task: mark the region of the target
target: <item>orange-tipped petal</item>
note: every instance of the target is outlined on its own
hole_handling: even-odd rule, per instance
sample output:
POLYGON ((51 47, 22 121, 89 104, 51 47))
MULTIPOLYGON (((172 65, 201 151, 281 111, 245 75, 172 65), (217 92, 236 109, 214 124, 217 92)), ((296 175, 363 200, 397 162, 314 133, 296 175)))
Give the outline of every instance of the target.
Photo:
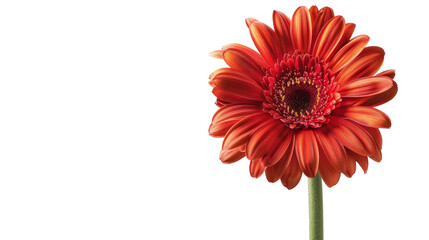
POLYGON ((214 50, 216 51, 212 51, 209 55, 209 56, 214 58, 223 59, 223 51, 221 50, 214 50))
POLYGON ((345 163, 345 159, 347 156, 343 144, 332 135, 327 128, 321 128, 314 132, 317 136, 318 141, 319 145, 320 151, 323 151, 326 158, 330 163, 333 167, 339 171, 341 171, 346 168, 345 163))
POLYGON ((302 174, 302 172, 296 156, 296 154, 292 153, 292 157, 287 165, 282 177, 281 176, 281 181, 284 186, 289 189, 289 190, 294 188, 299 182, 301 178, 302 174))
POLYGON ((309 11, 311 18, 311 22, 314 23, 319 13, 318 7, 314 5, 310 7, 309 11))
POLYGON ((236 43, 231 43, 233 44, 229 44, 222 47, 222 50, 226 51, 227 50, 233 50, 248 56, 258 67, 263 68, 269 68, 270 66, 268 63, 261 54, 260 54, 254 50, 246 46, 236 43))
POLYGON ((354 38, 340 49, 335 55, 329 64, 329 68, 334 72, 336 72, 340 70, 357 56, 364 49, 367 44, 370 38, 366 35, 361 35, 354 38))
POLYGON ((395 70, 391 69, 384 71, 377 74, 375 75, 378 76, 384 76, 388 77, 392 79, 394 79, 395 75, 395 70))
POLYGON ((348 106, 340 108, 335 111, 335 115, 340 116, 338 117, 349 119, 354 121, 358 123, 369 127, 380 128, 390 128, 391 124, 390 118, 383 112, 377 109, 371 107, 361 106, 348 106))
POLYGON ((344 31, 340 40, 335 48, 331 53, 327 60, 330 61, 338 51, 350 41, 351 37, 352 36, 355 29, 356 25, 352 23, 346 23, 345 26, 344 31))
POLYGON ((217 124, 224 122, 235 120, 240 120, 246 116, 247 116, 260 112, 260 108, 258 106, 252 105, 229 105, 221 108, 217 110, 212 119, 212 123, 217 124))
POLYGON ((358 78, 370 76, 374 75, 380 68, 383 62, 385 53, 383 49, 379 47, 365 47, 360 54, 341 70, 336 78, 338 83, 341 85, 351 80, 358 78))
POLYGON ((286 15, 279 11, 274 11, 273 14, 273 21, 274 29, 277 35, 282 47, 283 53, 293 52, 293 45, 292 43, 290 29, 291 21, 286 15))
POLYGON ((353 176, 356 171, 356 166, 357 158, 362 156, 348 149, 346 149, 347 154, 346 165, 347 166, 344 170, 343 172, 345 176, 350 178, 353 176))
MULTIPOLYGON (((246 147, 246 154, 247 158, 251 160, 255 160, 259 159, 268 153, 272 146, 276 141, 278 137, 280 137, 282 132, 286 127, 281 121, 273 119, 252 133, 247 142, 246 147)), ((275 164, 274 161, 271 165, 275 164)), ((265 163, 264 165, 268 167, 265 163)))
POLYGON ((264 75, 264 73, 260 67, 258 65, 250 56, 245 53, 240 52, 232 49, 228 49, 223 52, 223 58, 228 65, 233 69, 236 69, 241 71, 253 79, 258 79, 256 80, 261 81, 264 75))
POLYGON ((213 137, 224 137, 227 132, 238 120, 234 120, 236 121, 231 121, 223 122, 218 124, 214 124, 212 123, 209 128, 209 135, 213 137))
POLYGON ((379 162, 382 160, 382 154, 380 149, 378 148, 377 148, 374 154, 370 155, 369 157, 374 160, 374 161, 379 162))
POLYGON ((334 13, 333 9, 332 9, 328 7, 323 7, 325 8, 320 9, 318 13, 316 19, 315 17, 314 21, 312 17, 312 42, 314 43, 320 32, 329 20, 330 20, 335 16, 334 13))
MULTIPOLYGON (((331 187, 337 184, 340 178, 341 172, 333 167, 330 163, 323 152, 319 156, 320 160, 319 161, 319 172, 323 180, 328 187, 331 187)), ((345 161, 345 160, 346 159, 342 160, 345 161)))
POLYGON ((260 108, 256 106, 252 105, 228 105, 224 106, 217 110, 213 117, 212 122, 209 128, 209 134, 214 137, 223 137, 232 126, 237 122, 247 116, 260 112, 260 108))
POLYGON ((306 176, 311 178, 315 176, 317 173, 319 162, 319 153, 317 141, 315 134, 312 130, 301 130, 297 132, 295 142, 295 150, 298 160, 300 166, 303 172, 306 176))
POLYGON ((220 99, 233 103, 251 103, 257 101, 264 101, 265 97, 263 93, 262 87, 251 78, 237 70, 232 69, 218 74, 213 77, 212 81, 214 85, 213 94, 220 99))
MULTIPOLYGON (((378 128, 375 128, 363 126, 363 127, 372 137, 376 145, 376 149, 375 153, 369 156, 372 159, 377 162, 380 162, 382 159, 382 155, 381 151, 382 147, 382 137, 380 132, 378 128)), ((358 163, 361 165, 362 167, 362 163, 358 163)), ((363 159, 362 161, 364 161, 363 159)), ((367 159, 366 160, 367 162, 367 159)))
POLYGON ((319 33, 313 48, 313 56, 318 56, 322 59, 326 59, 331 53, 335 48, 343 34, 345 25, 345 19, 341 16, 337 16, 328 21, 319 33))
POLYGON ((360 166, 366 175, 367 172, 369 163, 368 162, 368 157, 360 155, 357 154, 357 158, 356 156, 355 159, 360 166))
POLYGON ((394 84, 393 79, 386 77, 363 77, 365 78, 360 78, 350 81, 343 85, 339 86, 339 92, 342 97, 364 97, 376 95, 386 91, 390 89, 394 84))
POLYGON ((210 83, 209 81, 210 86, 215 87, 214 79, 217 77, 220 78, 237 78, 239 79, 244 78, 241 80, 247 80, 245 81, 251 80, 252 84, 255 84, 261 86, 261 84, 259 80, 258 79, 254 79, 250 77, 241 71, 236 69, 228 68, 220 68, 211 73, 209 77, 210 81, 210 83))
POLYGON ((370 134, 376 143, 378 148, 381 149, 382 149, 382 136, 379 129, 377 128, 368 127, 364 127, 366 131, 370 134))
POLYGON ((249 167, 250 175, 255 178, 259 178, 263 173, 265 171, 265 167, 260 159, 258 160, 252 160, 249 167))
POLYGON ((253 41, 256 47, 263 57, 267 60, 269 64, 273 65, 278 58, 282 56, 282 52, 280 44, 278 38, 273 30, 269 27, 263 23, 258 21, 254 21, 250 26, 250 33, 253 41))
POLYGON ((312 30, 311 17, 309 11, 306 7, 302 6, 297 9, 294 14, 292 18, 291 31, 292 40, 294 47, 304 53, 308 53, 310 50, 312 38, 312 30))
POLYGON ((224 163, 226 164, 230 164, 236 162, 241 159, 245 156, 245 153, 236 148, 237 149, 229 150, 221 150, 220 156, 220 160, 224 163))
POLYGON ((355 105, 369 106, 373 107, 378 106, 390 101, 391 100, 395 97, 398 91, 398 86, 396 82, 392 80, 393 84, 389 89, 383 92, 376 94, 372 96, 364 97, 357 99, 355 105))
POLYGON ((286 151, 283 151, 284 153, 282 157, 280 159, 276 164, 272 166, 267 168, 265 172, 266 173, 266 177, 269 182, 275 182, 279 180, 283 175, 286 169, 286 168, 294 154, 294 141, 293 134, 289 134, 290 142, 286 151))
POLYGON ((238 147, 245 145, 250 135, 251 134, 260 127, 264 125, 268 121, 272 119, 271 116, 261 111, 260 113, 254 114, 246 117, 242 119, 232 126, 229 130, 225 136, 222 146, 222 150, 231 150, 238 147))
POLYGON ((250 28, 250 25, 254 22, 259 21, 257 19, 249 17, 249 19, 248 17, 245 21, 248 28, 250 28))
POLYGON ((277 138, 276 138, 267 154, 263 156, 262 161, 263 162, 265 166, 270 167, 277 163, 283 156, 286 151, 291 144, 294 145, 294 141, 293 137, 294 135, 289 129, 284 127, 279 134, 277 138))
MULTIPOLYGON (((210 82, 208 83, 213 87, 214 87, 214 83, 212 81, 213 79, 216 75, 226 73, 231 71, 230 68, 221 68, 219 69, 218 69, 213 72, 209 75, 210 82)), ((233 72, 235 72, 234 70, 233 72)))
POLYGON ((373 139, 371 135, 362 127, 358 124, 348 120, 332 116, 329 124, 329 128, 332 134, 339 140, 340 140, 343 145, 353 151, 366 156, 372 155, 376 150, 376 144, 373 139))

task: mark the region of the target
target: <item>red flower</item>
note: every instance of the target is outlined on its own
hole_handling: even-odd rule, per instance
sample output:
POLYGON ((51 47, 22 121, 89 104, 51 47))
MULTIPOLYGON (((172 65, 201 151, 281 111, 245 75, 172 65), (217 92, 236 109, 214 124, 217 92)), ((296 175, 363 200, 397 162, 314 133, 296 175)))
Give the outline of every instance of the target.
POLYGON ((387 115, 374 107, 387 102, 395 96, 398 88, 393 79, 395 75, 394 70, 388 70, 374 75, 381 67, 384 57, 384 51, 379 47, 366 47, 370 37, 361 35, 351 38, 355 25, 351 23, 345 23, 343 16, 335 16, 332 9, 327 7, 320 9, 314 6, 309 9, 301 7, 296 10, 291 20, 284 14, 278 11, 273 12, 274 30, 263 23, 251 18, 246 20, 253 41, 259 53, 245 46, 238 44, 230 44, 210 55, 223 59, 230 67, 219 69, 210 75, 210 84, 217 99, 216 103, 220 108, 215 114, 209 129, 210 135, 214 137, 224 137, 220 158, 225 163, 233 163, 246 156, 250 161, 250 176, 257 178, 265 172, 268 181, 275 182, 280 179, 284 186, 290 189, 294 188, 301 179, 302 173, 311 178, 319 172, 327 186, 331 187, 338 182, 341 173, 350 178, 356 171, 356 161, 366 173, 368 166, 368 157, 376 161, 381 161, 382 138, 378 128, 390 128, 391 122, 387 115))

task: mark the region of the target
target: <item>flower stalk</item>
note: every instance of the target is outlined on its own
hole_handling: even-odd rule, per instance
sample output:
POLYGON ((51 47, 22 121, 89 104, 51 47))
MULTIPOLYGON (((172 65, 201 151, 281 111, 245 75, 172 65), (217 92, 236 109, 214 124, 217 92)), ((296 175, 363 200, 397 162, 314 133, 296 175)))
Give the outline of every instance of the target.
POLYGON ((318 172, 314 178, 309 178, 308 181, 309 206, 309 232, 310 240, 323 240, 323 204, 322 187, 322 183, 321 178, 318 172))

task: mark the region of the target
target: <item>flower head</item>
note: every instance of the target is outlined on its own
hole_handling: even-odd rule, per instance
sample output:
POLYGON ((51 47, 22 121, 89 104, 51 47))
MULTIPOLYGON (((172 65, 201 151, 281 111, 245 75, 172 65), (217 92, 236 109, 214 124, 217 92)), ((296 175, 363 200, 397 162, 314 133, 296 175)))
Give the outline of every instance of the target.
POLYGON ((330 187, 338 183, 341 173, 350 178, 356 171, 357 162, 366 173, 368 166, 368 157, 376 161, 381 161, 382 138, 378 128, 389 128, 391 124, 389 117, 375 107, 389 101, 396 95, 397 85, 393 79, 395 75, 394 70, 389 70, 376 74, 383 62, 385 52, 379 47, 366 47, 370 37, 361 35, 351 38, 356 25, 346 22, 342 16, 335 16, 333 10, 327 7, 320 9, 314 6, 309 9, 301 7, 296 10, 291 20, 284 14, 278 11, 273 11, 273 20, 274 30, 263 23, 252 18, 245 20, 258 52, 239 44, 231 44, 211 53, 213 57, 222 58, 230 67, 219 69, 210 75, 210 84, 217 99, 216 103, 220 108, 215 114, 209 129, 210 135, 214 137, 224 137, 220 158, 225 163, 233 163, 246 156, 250 161, 250 175, 256 178, 265 173, 268 181, 275 182, 279 180, 289 189, 294 188, 301 179, 302 173, 311 178, 319 172, 325 183, 330 187))

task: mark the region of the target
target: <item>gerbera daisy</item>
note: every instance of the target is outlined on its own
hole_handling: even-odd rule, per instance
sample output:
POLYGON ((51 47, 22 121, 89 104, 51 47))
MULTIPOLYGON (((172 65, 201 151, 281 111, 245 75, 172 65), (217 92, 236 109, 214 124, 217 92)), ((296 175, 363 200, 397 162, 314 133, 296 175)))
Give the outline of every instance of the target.
POLYGON ((224 138, 220 158, 225 163, 232 163, 246 157, 250 160, 250 176, 257 178, 265 172, 266 177, 269 182, 281 181, 284 186, 291 190, 297 185, 303 173, 311 179, 319 173, 327 186, 331 187, 338 183, 341 173, 349 178, 356 172, 356 161, 366 174, 368 166, 368 157, 378 162, 381 158, 382 138, 378 128, 389 128, 391 124, 389 117, 375 107, 389 101, 396 95, 397 85, 393 79, 395 75, 394 70, 389 70, 376 74, 383 62, 384 52, 382 48, 374 46, 366 47, 370 37, 361 35, 351 38, 356 25, 346 22, 342 16, 335 16, 333 10, 328 7, 320 9, 314 6, 309 9, 301 7, 296 10, 291 20, 280 11, 273 11, 273 20, 274 30, 258 20, 251 18, 247 19, 246 23, 258 52, 239 44, 226 45, 220 50, 212 52, 211 56, 223 59, 230 67, 216 70, 211 74, 209 83, 213 88, 213 93, 217 98, 217 104, 220 108, 214 115, 209 131, 211 136, 224 138))

